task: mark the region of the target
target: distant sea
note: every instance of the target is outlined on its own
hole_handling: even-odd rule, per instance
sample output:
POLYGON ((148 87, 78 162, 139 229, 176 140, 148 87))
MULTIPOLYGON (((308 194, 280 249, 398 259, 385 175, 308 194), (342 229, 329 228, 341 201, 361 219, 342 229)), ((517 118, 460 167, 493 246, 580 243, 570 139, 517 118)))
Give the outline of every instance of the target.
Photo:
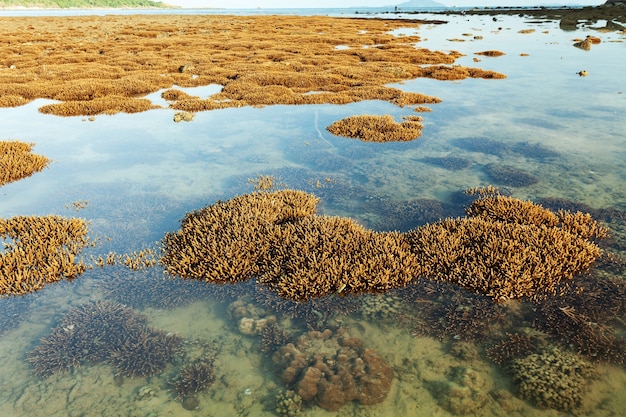
POLYGON ((448 8, 443 7, 431 8, 427 7, 421 8, 400 8, 396 10, 392 5, 385 7, 361 7, 339 8, 266 8, 244 9, 189 9, 185 8, 159 9, 45 9, 0 9, 0 16, 63 16, 86 15, 137 14, 181 14, 198 15, 209 14, 222 15, 226 14, 231 15, 294 15, 305 16, 320 15, 333 16, 362 14, 367 15, 374 15, 398 12, 434 12, 443 11, 448 8))

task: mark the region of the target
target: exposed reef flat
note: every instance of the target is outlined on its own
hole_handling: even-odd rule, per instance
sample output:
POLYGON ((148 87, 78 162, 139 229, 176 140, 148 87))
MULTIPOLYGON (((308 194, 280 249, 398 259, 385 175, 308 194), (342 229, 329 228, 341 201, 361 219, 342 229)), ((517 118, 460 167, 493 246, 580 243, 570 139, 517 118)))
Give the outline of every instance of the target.
POLYGON ((131 15, 124 16, 101 16, 21 17, 0 17, 0 107, 19 106, 38 98, 58 100, 38 108, 41 113, 67 116, 141 112, 160 107, 144 96, 165 89, 213 85, 223 86, 221 91, 208 97, 177 96, 167 95, 169 108, 190 113, 216 109, 277 104, 346 104, 371 99, 384 100, 400 106, 413 106, 438 102, 437 98, 388 87, 389 84, 420 77, 448 80, 471 78, 505 78, 503 74, 484 69, 451 65, 464 54, 456 51, 441 52, 419 47, 420 36, 394 36, 391 30, 406 27, 418 27, 426 20, 340 18, 312 16, 131 15))

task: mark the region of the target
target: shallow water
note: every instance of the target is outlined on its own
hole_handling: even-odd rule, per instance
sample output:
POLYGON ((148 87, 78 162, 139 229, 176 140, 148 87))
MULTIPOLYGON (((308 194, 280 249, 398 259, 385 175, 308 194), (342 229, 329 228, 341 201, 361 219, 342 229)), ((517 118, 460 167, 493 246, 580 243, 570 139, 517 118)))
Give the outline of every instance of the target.
MULTIPOLYGON (((2 138, 36 143, 35 151, 54 160, 43 172, 0 188, 1 217, 50 213, 87 218, 93 234, 102 238, 101 252, 142 250, 176 229, 185 212, 253 190, 248 179, 271 174, 286 186, 319 194, 321 213, 348 216, 376 230, 408 229, 440 217, 462 215, 464 189, 493 183, 523 199, 559 198, 618 213, 626 212, 626 82, 623 76, 626 35, 583 28, 575 32, 561 31, 556 22, 531 23, 516 17, 504 18, 453 16, 447 25, 424 25, 417 31, 424 40, 417 46, 440 50, 458 50, 467 55, 456 63, 507 73, 506 80, 470 80, 450 82, 416 78, 397 87, 442 98, 424 117, 423 137, 409 143, 370 144, 331 135, 324 128, 339 119, 358 114, 390 114, 398 117, 414 114, 410 108, 401 108, 379 100, 346 105, 282 106, 231 109, 198 113, 191 122, 173 123, 173 110, 163 109, 131 115, 62 118, 37 113, 41 100, 19 108, 2 109, 2 138), (592 35, 603 39, 588 52, 573 47, 574 39, 592 35), (507 54, 496 58, 477 56, 474 52, 497 49, 507 54), (86 200, 87 207, 77 212, 71 203, 86 200), (528 185, 518 182, 527 175, 537 181, 528 185), (465 161, 458 168, 450 156, 465 161), (514 173, 498 176, 503 167, 514 173), (532 27, 534 33, 517 33, 532 27), (576 75, 586 69, 588 77, 576 75)), ((519 398, 511 373, 485 357, 485 350, 506 337, 501 333, 466 339, 463 334, 430 332, 419 327, 433 319, 398 294, 356 300, 357 308, 348 315, 326 305, 279 311, 259 301, 254 288, 208 287, 174 281, 160 288, 160 271, 136 273, 106 269, 89 272, 71 283, 61 283, 19 300, 0 300, 0 306, 11 317, 0 331, 0 407, 4 416, 176 416, 275 415, 275 396, 285 387, 259 336, 240 332, 241 316, 234 312, 243 299, 244 318, 262 319, 274 315, 282 327, 297 336, 309 328, 342 328, 382 356, 394 370, 394 382, 384 403, 368 406, 351 403, 340 408, 339 415, 377 416, 412 415, 448 416, 465 411, 483 416, 562 416, 567 412, 540 409, 519 398), (93 300, 121 301, 148 317, 150 326, 184 337, 185 352, 155 376, 115 379, 112 367, 105 363, 84 366, 43 379, 36 377, 25 358, 70 310, 93 300), (198 393, 198 409, 186 410, 172 392, 170 383, 180 369, 197 355, 198 346, 213 346, 216 381, 207 391, 198 393), (461 409, 451 406, 458 369, 472 372, 477 382, 461 409), (102 284, 108 280, 119 283, 118 290, 102 284), (173 298, 174 293, 186 294, 183 300, 173 298)), ((593 363, 599 376, 591 380, 578 413, 593 416, 617 416, 625 410, 626 372, 623 365, 593 363)), ((604 219, 613 232, 611 251, 626 257, 626 224, 623 216, 615 215, 604 219)), ((311 405, 299 415, 338 415, 311 405)), ((506 320, 520 319, 514 304, 506 308, 506 320)), ((624 338, 623 316, 614 327, 617 335, 624 338)), ((602 271, 605 275, 624 280, 623 272, 602 271)), ((528 323, 517 323, 519 331, 535 332, 528 323)), ((208 95, 214 90, 188 90, 189 94, 208 95)), ((447 303, 435 298, 424 303, 447 303)))

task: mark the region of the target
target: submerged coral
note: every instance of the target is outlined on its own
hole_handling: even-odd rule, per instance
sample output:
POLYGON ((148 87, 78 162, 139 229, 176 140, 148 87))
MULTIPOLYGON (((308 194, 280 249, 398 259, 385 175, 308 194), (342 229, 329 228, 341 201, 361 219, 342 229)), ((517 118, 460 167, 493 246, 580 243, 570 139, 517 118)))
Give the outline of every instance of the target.
POLYGON ((165 364, 176 354, 182 341, 181 337, 146 326, 146 317, 138 315, 131 309, 119 303, 103 301, 97 301, 84 304, 69 311, 49 335, 41 339, 40 344, 28 354, 27 360, 33 367, 35 374, 42 377, 76 368, 86 363, 111 362, 118 373, 126 376, 140 376, 151 375, 164 368, 165 364))
POLYGON ((342 331, 334 333, 329 329, 322 332, 311 331, 299 337, 295 344, 290 343, 280 348, 273 356, 273 360, 277 367, 285 384, 302 398, 303 402, 317 405, 329 411, 336 411, 349 402, 356 401, 364 405, 371 405, 384 401, 390 389, 393 378, 393 370, 381 356, 373 350, 365 348, 361 340, 349 336, 342 331))
POLYGON ((187 397, 191 397, 200 392, 205 391, 215 382, 215 372, 213 363, 197 361, 181 369, 177 376, 170 381, 170 385, 176 394, 176 398, 183 400, 187 397))
POLYGON ((146 376, 151 376, 164 370, 168 364, 174 359, 175 355, 180 354, 180 349, 182 338, 174 334, 160 330, 147 327, 141 327, 129 333, 127 337, 118 345, 111 348, 108 360, 115 368, 115 372, 125 376, 133 377, 146 376))
POLYGON ((133 308, 142 309, 147 307, 169 309, 182 306, 205 298, 214 293, 214 289, 203 282, 175 280, 165 277, 161 271, 154 268, 150 268, 134 271, 124 267, 117 267, 113 266, 107 268, 101 273, 101 277, 98 281, 98 286, 103 292, 105 298, 122 303, 133 308))
POLYGON ((585 392, 590 381, 598 375, 588 363, 582 361, 577 355, 561 352, 557 347, 538 354, 532 354, 524 358, 517 359, 512 363, 513 377, 518 387, 519 394, 522 398, 531 400, 541 408, 551 408, 564 411, 571 411, 580 407, 584 398, 585 392))
POLYGON ((431 390, 441 406, 455 415, 464 415, 475 413, 486 405, 489 398, 488 393, 491 388, 492 382, 487 379, 485 375, 473 369, 466 367, 456 367, 451 370, 449 374, 449 379, 445 381, 439 381, 433 384, 431 390))
POLYGON ((509 165, 495 164, 489 164, 485 167, 485 171, 492 181, 499 185, 513 187, 526 187, 537 183, 539 179, 531 174, 522 170, 509 165))
POLYGON ((566 347, 575 349, 578 353, 585 356, 591 360, 621 364, 626 364, 626 339, 620 335, 616 324, 622 323, 622 318, 626 312, 626 285, 623 280, 603 277, 594 277, 594 279, 579 279, 563 290, 562 298, 554 299, 549 299, 538 302, 534 309, 535 314, 531 321, 535 328, 552 336, 556 342, 566 347))

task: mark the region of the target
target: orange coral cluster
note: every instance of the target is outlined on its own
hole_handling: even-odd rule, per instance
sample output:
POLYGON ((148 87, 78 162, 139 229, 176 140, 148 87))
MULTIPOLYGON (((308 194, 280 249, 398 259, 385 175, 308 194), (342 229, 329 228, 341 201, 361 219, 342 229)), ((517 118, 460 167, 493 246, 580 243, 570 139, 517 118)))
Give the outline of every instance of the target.
POLYGON ((590 267, 601 254, 601 249, 590 239, 600 239, 606 237, 608 230, 600 225, 587 214, 562 211, 554 213, 534 203, 500 195, 496 192, 486 193, 467 209, 468 218, 448 219, 410 231, 408 237, 421 265, 426 269, 425 275, 433 279, 451 282, 500 301, 523 298, 534 299, 556 294, 561 282, 590 267))
POLYGON ((557 295, 558 284, 589 268, 602 252, 591 239, 603 238, 607 231, 587 215, 565 212, 553 213, 533 203, 493 194, 484 194, 468 210, 469 217, 444 220, 403 233, 393 232, 375 232, 365 228, 350 219, 315 215, 316 197, 299 191, 285 190, 276 192, 257 192, 213 205, 187 215, 180 231, 165 236, 161 261, 169 274, 221 283, 239 281, 254 277, 283 296, 295 300, 305 300, 330 294, 355 294, 379 292, 406 285, 418 277, 451 282, 499 301, 522 298, 539 298, 548 294, 557 295))
POLYGON ((50 160, 44 156, 31 153, 32 148, 35 144, 16 141, 0 141, 0 186, 29 176, 43 169, 49 164, 50 160))
POLYGON ((0 17, 0 106, 17 106, 40 97, 62 101, 42 107, 42 111, 57 115, 92 114, 143 111, 153 107, 141 97, 158 90, 216 84, 224 86, 222 91, 207 98, 168 93, 165 97, 174 109, 190 112, 231 107, 285 104, 347 103, 371 99, 386 100, 402 106, 438 102, 435 98, 386 86, 390 83, 421 77, 456 79, 469 77, 500 78, 505 76, 496 72, 451 65, 462 55, 458 52, 443 53, 415 47, 419 36, 392 36, 392 29, 419 25, 422 21, 395 19, 363 19, 314 16, 269 16, 149 15, 119 16, 100 16, 26 17, 0 17))
POLYGON ((418 138, 421 134, 422 124, 420 123, 422 119, 418 116, 405 116, 403 123, 397 123, 392 116, 388 115, 381 116, 367 115, 359 115, 350 117, 337 121, 327 127, 327 130, 335 135, 353 138, 357 138, 364 141, 377 142, 400 141, 410 141, 418 138))
POLYGON ((269 236, 276 225, 313 215, 318 199, 304 192, 286 190, 268 193, 258 192, 237 197, 225 202, 221 202, 187 214, 179 231, 166 234, 162 242, 164 251, 161 261, 168 273, 186 278, 203 279, 210 282, 233 282, 246 280, 261 273, 260 265, 271 249, 269 236))
POLYGON ((90 241, 87 235, 87 227, 84 220, 75 218, 67 219, 62 217, 50 215, 41 217, 35 216, 21 216, 8 219, 0 219, 0 238, 4 238, 4 248, 0 252, 0 295, 21 295, 39 290, 47 283, 53 283, 64 279, 71 280, 84 272, 87 268, 83 261, 77 258, 84 247, 90 245, 90 241))

